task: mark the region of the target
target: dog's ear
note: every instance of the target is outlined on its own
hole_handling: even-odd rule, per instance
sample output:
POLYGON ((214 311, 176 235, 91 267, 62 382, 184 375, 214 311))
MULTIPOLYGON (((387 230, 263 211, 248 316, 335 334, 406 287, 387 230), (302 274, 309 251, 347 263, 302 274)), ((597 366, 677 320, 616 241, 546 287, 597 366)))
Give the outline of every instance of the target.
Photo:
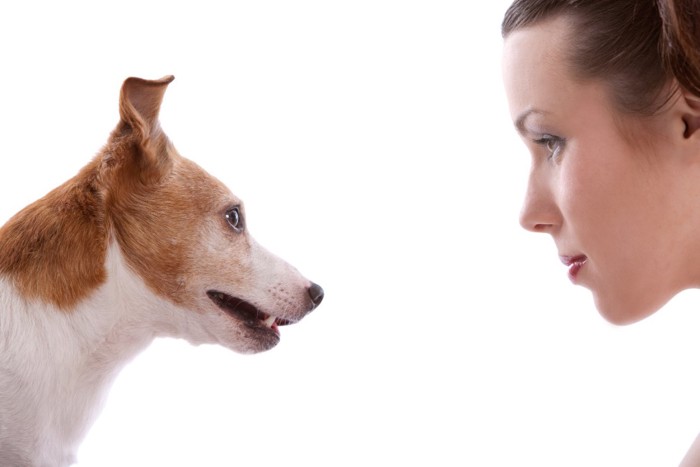
POLYGON ((174 80, 174 76, 166 76, 158 80, 147 80, 133 77, 126 79, 121 88, 120 101, 119 107, 121 120, 135 131, 139 133, 144 140, 150 138, 159 128, 158 117, 163 97, 169 83, 174 80))
POLYGON ((163 97, 169 83, 173 81, 174 76, 167 76, 157 80, 148 80, 132 77, 125 80, 122 86, 120 95, 119 108, 121 120, 119 125, 112 136, 120 137, 128 134, 132 136, 128 139, 130 145, 112 153, 111 158, 120 162, 120 166, 130 168, 137 179, 148 185, 161 179, 164 174, 168 173, 171 166, 171 161, 169 151, 169 141, 161 129, 158 117, 163 97))

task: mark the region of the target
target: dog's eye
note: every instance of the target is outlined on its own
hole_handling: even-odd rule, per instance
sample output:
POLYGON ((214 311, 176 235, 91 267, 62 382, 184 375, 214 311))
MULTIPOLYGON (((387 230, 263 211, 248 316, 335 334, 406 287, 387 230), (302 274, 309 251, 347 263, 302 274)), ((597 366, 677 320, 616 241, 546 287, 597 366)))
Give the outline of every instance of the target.
POLYGON ((228 210, 225 215, 226 219, 228 223, 235 231, 239 232, 243 229, 243 225, 240 212, 239 207, 235 207, 228 210))

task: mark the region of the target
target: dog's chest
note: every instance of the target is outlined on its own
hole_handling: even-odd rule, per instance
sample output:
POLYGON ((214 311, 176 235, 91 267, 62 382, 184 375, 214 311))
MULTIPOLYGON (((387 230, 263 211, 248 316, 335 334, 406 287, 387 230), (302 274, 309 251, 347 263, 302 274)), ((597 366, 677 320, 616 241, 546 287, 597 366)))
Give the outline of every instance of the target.
POLYGON ((76 322, 69 319, 65 314, 46 305, 27 305, 7 281, 0 279, 0 334, 2 338, 0 345, 0 465, 71 465, 74 461, 74 452, 87 427, 84 422, 93 418, 97 403, 102 397, 96 381, 91 386, 79 369, 80 342, 73 338, 76 322))
POLYGON ((77 448, 100 411, 112 381, 125 363, 151 342, 152 335, 130 335, 126 345, 120 335, 121 324, 118 320, 118 310, 109 307, 120 302, 114 298, 114 284, 106 284, 75 310, 68 313, 45 304, 25 301, 7 279, 0 277, 0 387, 0 465, 57 466, 70 465, 74 462, 77 448))

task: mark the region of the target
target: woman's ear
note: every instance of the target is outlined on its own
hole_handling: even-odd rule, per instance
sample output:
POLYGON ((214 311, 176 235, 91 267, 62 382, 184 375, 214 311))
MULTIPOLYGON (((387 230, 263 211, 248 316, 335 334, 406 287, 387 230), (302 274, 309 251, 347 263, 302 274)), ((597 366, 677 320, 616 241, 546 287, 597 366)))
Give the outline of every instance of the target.
POLYGON ((695 138, 700 138, 700 113, 700 97, 697 96, 687 91, 683 90, 681 96, 685 109, 683 120, 685 124, 685 129, 684 136, 686 139, 695 138))

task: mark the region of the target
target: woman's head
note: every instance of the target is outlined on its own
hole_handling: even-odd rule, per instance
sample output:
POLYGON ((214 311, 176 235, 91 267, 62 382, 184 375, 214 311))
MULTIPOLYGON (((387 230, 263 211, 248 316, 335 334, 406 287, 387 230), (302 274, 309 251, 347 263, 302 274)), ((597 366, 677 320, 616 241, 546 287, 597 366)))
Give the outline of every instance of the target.
POLYGON ((646 115, 653 114, 670 98, 673 91, 668 85, 674 78, 684 88, 700 96, 700 7, 695 0, 516 0, 506 12, 502 25, 502 33, 505 39, 513 32, 558 17, 568 18, 571 26, 568 32, 569 48, 565 55, 573 76, 582 80, 603 79, 609 86, 614 102, 621 111, 646 115))
MULTIPOLYGON (((551 234, 573 281, 591 288, 601 314, 614 323, 631 323, 652 313, 682 289, 700 285, 700 201, 700 144, 700 101, 691 76, 677 77, 675 73, 692 63, 689 53, 677 51, 679 40, 669 41, 667 19, 675 4, 659 10, 653 0, 518 0, 510 7, 504 22, 504 79, 513 121, 532 154, 532 168, 520 223, 529 230, 551 234), (672 54, 682 65, 670 66, 672 54)), ((696 16, 700 19, 700 7, 692 4, 696 16)))

